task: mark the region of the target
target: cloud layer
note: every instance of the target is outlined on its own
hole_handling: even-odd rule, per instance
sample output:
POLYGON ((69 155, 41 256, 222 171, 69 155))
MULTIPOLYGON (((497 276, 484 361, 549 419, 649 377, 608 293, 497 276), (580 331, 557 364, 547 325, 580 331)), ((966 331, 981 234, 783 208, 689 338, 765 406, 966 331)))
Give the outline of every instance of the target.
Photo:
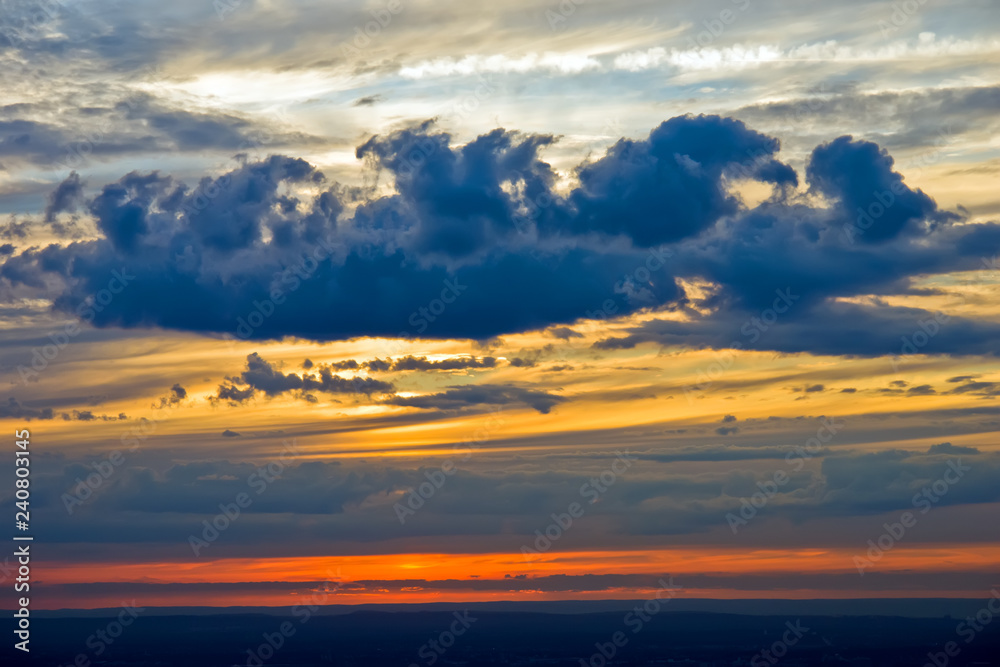
MULTIPOLYGON (((796 171, 776 158, 781 144, 736 120, 714 116, 680 116, 664 122, 642 140, 621 139, 602 156, 578 165, 571 190, 559 188, 560 175, 539 155, 555 138, 496 129, 460 146, 429 122, 372 138, 356 150, 369 169, 391 181, 393 192, 337 185, 303 159, 275 155, 190 186, 158 172, 131 172, 83 202, 79 177, 74 174, 52 194, 49 217, 80 205, 94 221, 98 238, 25 250, 6 259, 0 273, 11 289, 52 299, 57 312, 82 315, 97 327, 158 327, 256 339, 300 338, 331 341, 366 336, 482 339, 598 317, 620 316, 646 309, 687 310, 688 322, 652 322, 623 344, 676 337, 695 345, 727 346, 745 318, 785 301, 776 334, 758 337, 764 349, 791 349, 783 340, 793 336, 803 351, 888 355, 893 348, 875 332, 912 330, 927 312, 895 308, 837 304, 844 297, 913 293, 912 280, 920 275, 975 269, 1000 246, 1000 227, 991 224, 959 225, 959 214, 942 211, 926 193, 908 186, 888 154, 872 143, 844 136, 814 149, 801 188, 796 171), (736 188, 749 181, 772 187, 771 197, 752 207, 744 203, 736 188), (694 302, 680 284, 696 279, 713 285, 711 296, 694 302), (801 337, 802 327, 827 330, 829 336, 801 337), (128 275, 128 285, 114 292, 113 278, 128 275), (864 336, 846 336, 845 326, 866 331, 864 336), (878 321, 878 328, 848 324, 878 321)), ((927 351, 984 352, 996 341, 996 325, 962 320, 927 351)))

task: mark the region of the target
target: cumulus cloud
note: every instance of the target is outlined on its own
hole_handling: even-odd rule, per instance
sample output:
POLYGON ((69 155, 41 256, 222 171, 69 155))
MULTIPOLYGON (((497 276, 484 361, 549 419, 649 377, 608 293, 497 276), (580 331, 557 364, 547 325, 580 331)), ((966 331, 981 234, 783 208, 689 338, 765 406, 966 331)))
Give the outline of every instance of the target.
MULTIPOLYGON (((348 360, 332 363, 327 366, 335 371, 360 370, 366 370, 370 372, 423 371, 448 371, 474 369, 492 369, 497 367, 499 361, 494 357, 454 357, 437 360, 430 360, 426 357, 416 357, 409 355, 404 357, 395 359, 389 358, 383 359, 377 358, 367 361, 348 360)), ((307 369, 311 367, 311 361, 309 366, 303 366, 307 369)))
POLYGON ((68 413, 61 413, 60 416, 64 421, 80 421, 84 422, 103 421, 105 422, 125 420, 128 418, 123 412, 116 416, 112 415, 96 414, 90 410, 73 410, 68 413))
POLYGON ((578 171, 580 186, 570 196, 577 210, 572 226, 581 231, 598 231, 612 235, 625 234, 641 247, 649 247, 697 235, 721 219, 740 210, 738 200, 724 188, 723 175, 728 172, 756 176, 758 180, 794 184, 797 180, 794 170, 769 158, 780 149, 778 141, 749 129, 740 121, 716 116, 676 117, 663 123, 643 141, 620 140, 599 160, 582 166, 578 171))
POLYGON ((868 141, 857 141, 845 136, 816 148, 807 167, 807 174, 812 187, 836 201, 845 220, 854 221, 846 224, 849 239, 869 243, 883 242, 893 238, 915 225, 932 223, 936 220, 947 220, 950 216, 936 211, 936 203, 920 190, 913 190, 904 184, 902 175, 892 169, 893 159, 876 144, 868 141))
POLYGON ((44 214, 46 222, 53 222, 58 213, 74 211, 84 197, 83 183, 75 170, 63 181, 57 187, 50 195, 44 214))
POLYGON ((329 368, 321 368, 318 374, 284 374, 254 352, 247 356, 245 370, 238 376, 227 378, 228 383, 220 386, 214 399, 235 403, 243 403, 253 397, 257 391, 269 397, 273 397, 290 392, 320 392, 334 394, 363 394, 390 393, 394 391, 393 384, 369 378, 356 377, 346 378, 333 374, 329 368))
POLYGON ((933 454, 979 454, 980 450, 975 447, 962 446, 954 445, 948 441, 940 444, 933 445, 928 449, 928 453, 933 454))
POLYGON ((170 388, 170 393, 166 396, 160 397, 153 407, 160 409, 168 407, 174 407, 183 401, 187 396, 187 390, 177 382, 170 388))
POLYGON ((0 403, 0 418, 11 419, 26 419, 24 420, 39 419, 44 420, 53 419, 54 415, 52 408, 45 408, 37 409, 29 407, 23 405, 13 397, 10 397, 6 403, 0 403))
MULTIPOLYGON (((745 325, 783 295, 790 308, 769 331, 750 342, 759 349, 865 354, 897 354, 899 332, 913 331, 929 313, 916 309, 839 302, 845 296, 911 293, 910 280, 917 275, 980 268, 982 253, 1000 249, 1000 225, 958 225, 923 192, 907 187, 887 154, 873 143, 842 137, 815 149, 806 170, 810 191, 824 195, 827 205, 807 204, 792 194, 799 177, 776 158, 780 142, 729 118, 684 115, 664 122, 642 140, 622 139, 601 156, 576 168, 577 185, 563 195, 556 189, 557 173, 539 154, 556 139, 496 129, 460 146, 429 122, 371 138, 356 150, 366 166, 390 177, 396 191, 385 196, 337 185, 304 160, 275 155, 190 187, 158 172, 128 174, 84 203, 102 236, 94 240, 25 250, 4 260, 0 275, 14 292, 51 298, 57 311, 70 313, 88 296, 105 287, 112 271, 125 268, 138 278, 93 317, 94 326, 159 327, 218 334, 232 332, 253 312, 258 323, 241 337, 272 340, 291 335, 319 341, 375 336, 487 339, 502 334, 551 327, 556 336, 572 336, 566 325, 613 304, 615 315, 690 305, 679 280, 704 280, 716 286, 699 315, 686 321, 654 321, 600 345, 612 349, 649 341, 723 347, 746 338, 745 325), (775 186, 773 197, 750 209, 731 192, 729 182, 743 177, 775 186), (890 191, 895 201, 860 235, 844 234, 876 192, 890 191)), ((1000 326, 953 317, 923 352, 977 353, 995 348, 1000 326)), ((72 176, 62 187, 71 192, 78 186, 72 176)))

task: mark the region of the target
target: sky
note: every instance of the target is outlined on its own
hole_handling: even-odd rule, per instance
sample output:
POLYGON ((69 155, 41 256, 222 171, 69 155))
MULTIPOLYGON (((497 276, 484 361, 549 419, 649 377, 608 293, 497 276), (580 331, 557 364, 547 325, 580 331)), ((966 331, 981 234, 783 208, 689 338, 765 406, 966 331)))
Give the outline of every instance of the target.
MULTIPOLYGON (((368 2, 3 0, 0 21, 0 365, 6 384, 0 414, 6 430, 31 430, 31 529, 40 566, 32 597, 37 608, 98 608, 134 598, 149 606, 291 605, 325 591, 338 603, 641 598, 670 576, 688 598, 983 597, 999 583, 1000 433, 1000 191, 1000 16, 993 0, 788 2, 774 0, 502 2, 389 0, 368 2)), ((15 488, 7 484, 0 496, 12 508, 15 488)))

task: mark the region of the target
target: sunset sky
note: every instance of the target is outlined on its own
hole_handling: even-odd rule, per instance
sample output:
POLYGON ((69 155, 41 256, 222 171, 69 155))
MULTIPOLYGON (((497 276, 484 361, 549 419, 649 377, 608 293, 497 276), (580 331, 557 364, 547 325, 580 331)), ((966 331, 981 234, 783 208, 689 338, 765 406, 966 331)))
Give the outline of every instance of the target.
MULTIPOLYGON (((335 603, 641 598, 669 575, 687 598, 981 597, 1000 582, 1000 360, 1000 15, 993 0, 934 2, 732 0, 538 2, 195 0, 171 2, 3 0, 0 23, 0 364, 7 384, 0 411, 11 452, 15 430, 30 429, 36 608, 110 608, 129 598, 150 606, 293 605, 322 590, 335 603)), ((13 508, 13 483, 0 496, 13 508)))

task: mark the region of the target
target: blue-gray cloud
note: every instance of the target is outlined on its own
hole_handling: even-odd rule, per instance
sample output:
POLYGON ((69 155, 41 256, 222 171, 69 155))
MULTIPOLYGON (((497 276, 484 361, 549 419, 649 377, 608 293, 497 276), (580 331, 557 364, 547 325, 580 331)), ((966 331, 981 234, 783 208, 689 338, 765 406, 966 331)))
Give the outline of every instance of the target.
MULTIPOLYGON (((890 157, 874 143, 843 137, 815 149, 807 170, 809 185, 832 203, 820 209, 793 198, 798 176, 775 158, 779 142, 728 118, 684 115, 665 122, 640 141, 620 140, 603 157, 578 167, 579 185, 565 196, 558 194, 555 171, 538 156, 553 137, 495 130, 459 147, 429 122, 368 140, 356 151, 370 166, 392 177, 397 192, 386 196, 335 184, 304 160, 276 155, 190 187, 160 173, 132 173, 105 187, 86 204, 103 237, 90 241, 28 249, 5 260, 0 273, 13 289, 40 291, 60 278, 65 287, 52 297, 57 311, 72 313, 122 268, 135 276, 126 289, 90 314, 94 326, 159 327, 268 340, 291 336, 327 341, 361 336, 488 337, 652 308, 684 308, 689 302, 677 279, 704 279, 720 286, 703 304, 712 314, 681 322, 654 322, 604 347, 623 347, 649 340, 723 346, 738 338, 741 324, 785 294, 789 312, 771 334, 757 337, 764 349, 892 355, 899 332, 913 331, 927 313, 905 309, 834 304, 835 297, 915 293, 908 283, 916 275, 979 268, 983 254, 1000 248, 997 225, 954 225, 957 215, 941 211, 928 195, 905 186, 890 157), (729 181, 744 177, 773 185, 773 198, 749 209, 727 190, 729 181), (893 198, 873 225, 857 230, 856 210, 884 190, 893 198), (818 330, 819 336, 798 336, 802 328, 818 330)), ((956 318, 925 351, 982 353, 997 341, 995 325, 956 318)))

